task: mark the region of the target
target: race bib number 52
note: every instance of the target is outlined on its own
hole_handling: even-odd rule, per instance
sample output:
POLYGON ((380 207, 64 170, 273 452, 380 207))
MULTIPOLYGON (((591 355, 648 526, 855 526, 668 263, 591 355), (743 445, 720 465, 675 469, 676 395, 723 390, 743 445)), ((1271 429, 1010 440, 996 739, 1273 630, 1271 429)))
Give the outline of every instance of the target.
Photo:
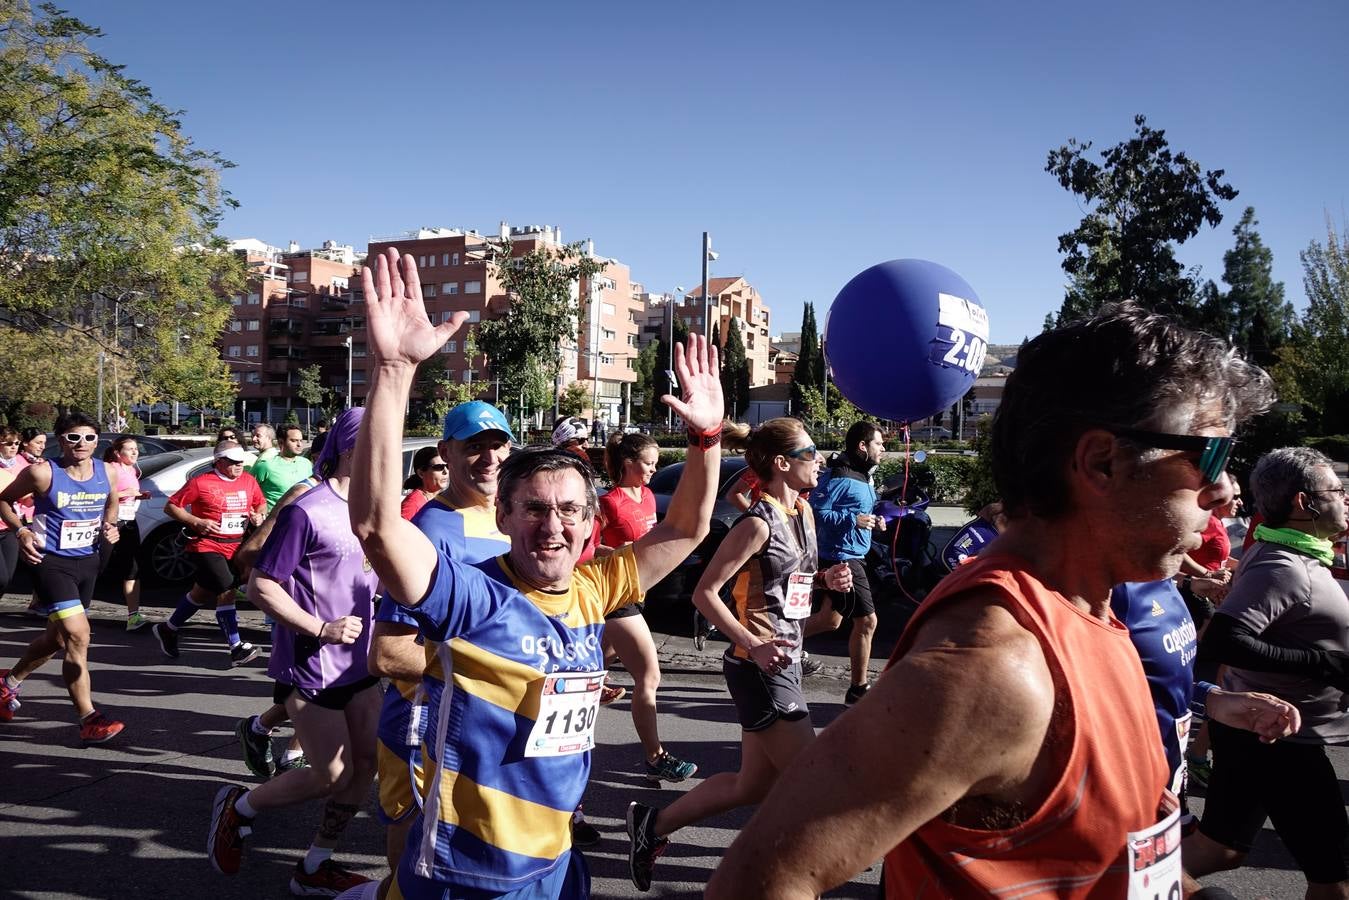
POLYGON ((604 671, 594 672, 561 672, 545 675, 538 716, 530 733, 525 751, 527 757, 572 755, 590 750, 595 746, 594 732, 605 675, 604 671))

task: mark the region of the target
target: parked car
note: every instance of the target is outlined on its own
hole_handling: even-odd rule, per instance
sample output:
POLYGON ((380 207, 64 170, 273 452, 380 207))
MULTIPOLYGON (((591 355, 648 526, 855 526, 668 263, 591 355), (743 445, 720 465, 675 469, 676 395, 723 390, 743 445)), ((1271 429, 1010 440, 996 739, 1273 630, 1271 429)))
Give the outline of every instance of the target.
MULTIPOLYGON (((747 466, 742 456, 722 458, 718 479, 717 500, 713 509, 709 534, 693 553, 688 557, 667 576, 647 591, 647 603, 656 606, 689 602, 693 591, 716 550, 740 515, 741 511, 720 497, 747 466)), ((680 479, 685 464, 681 462, 660 469, 653 475, 649 486, 655 496, 658 522, 664 518, 674 491, 680 479)))
MULTIPOLYGON (((141 503, 136 517, 142 537, 140 567, 147 582, 157 584, 185 583, 193 574, 193 566, 186 556, 186 536, 180 523, 169 517, 164 508, 168 499, 192 478, 209 470, 213 464, 213 454, 210 448, 175 450, 151 456, 140 463, 142 488, 152 496, 141 503)), ((408 438, 403 441, 402 476, 411 474, 413 457, 419 448, 436 445, 436 440, 427 438, 408 438)))
MULTIPOLYGON (((157 439, 136 435, 131 435, 136 439, 142 458, 153 456, 174 451, 179 448, 157 439)), ((114 439, 125 434, 118 432, 104 432, 99 434, 99 439, 95 453, 95 459, 101 459, 114 439)), ((56 434, 48 433, 44 457, 50 459, 59 459, 62 454, 61 442, 56 434)))

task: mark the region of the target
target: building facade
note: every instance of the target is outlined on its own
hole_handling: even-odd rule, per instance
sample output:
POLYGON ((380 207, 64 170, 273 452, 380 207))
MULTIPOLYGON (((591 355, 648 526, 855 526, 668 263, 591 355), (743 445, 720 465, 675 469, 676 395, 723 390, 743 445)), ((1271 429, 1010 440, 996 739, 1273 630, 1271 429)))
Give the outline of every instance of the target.
MULTIPOLYGON (((749 365, 750 383, 752 387, 774 383, 775 375, 770 359, 771 312, 756 289, 740 276, 709 279, 708 292, 711 298, 711 322, 718 325, 723 341, 733 323, 741 332, 749 365)), ((693 332, 704 332, 704 306, 701 284, 688 292, 677 311, 693 332)))

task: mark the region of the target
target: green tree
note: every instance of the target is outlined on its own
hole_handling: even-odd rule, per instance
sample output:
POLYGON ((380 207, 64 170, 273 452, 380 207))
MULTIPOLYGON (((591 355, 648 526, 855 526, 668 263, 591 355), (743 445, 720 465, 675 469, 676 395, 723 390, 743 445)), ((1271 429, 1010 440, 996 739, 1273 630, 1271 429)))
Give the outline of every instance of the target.
POLYGON ((606 263, 586 253, 581 242, 555 247, 543 246, 516 257, 510 240, 489 241, 489 256, 510 299, 510 308, 502 317, 479 324, 478 345, 489 361, 493 376, 500 381, 500 395, 513 401, 523 395, 527 408, 551 407, 561 363, 559 347, 576 342, 578 317, 585 312, 576 300, 578 286, 603 270, 606 263))
POLYGON ((815 389, 817 398, 822 398, 820 391, 824 382, 824 366, 813 303, 805 302, 800 337, 800 347, 792 381, 792 398, 793 408, 800 411, 805 409, 807 389, 815 389))
POLYGON ((1275 359, 1277 351, 1289 337, 1295 318, 1292 304, 1284 300, 1284 284, 1274 280, 1272 273, 1272 251, 1264 245, 1256 228, 1258 224, 1253 207, 1246 207, 1239 223, 1233 230, 1235 241, 1233 248, 1225 253, 1223 280, 1230 288, 1223 293, 1210 281, 1205 287, 1202 306, 1204 329, 1228 338, 1247 357, 1263 365, 1270 365, 1275 359))
POLYGON ((558 400, 559 417, 578 416, 588 407, 592 398, 591 391, 585 382, 579 381, 573 381, 564 388, 558 400))
POLYGON ((1205 223, 1215 228, 1223 219, 1217 202, 1234 199, 1238 192, 1223 180, 1224 170, 1204 170, 1184 153, 1171 151, 1163 130, 1148 127, 1144 115, 1135 116, 1135 136, 1101 152, 1099 162, 1087 157, 1093 143, 1073 140, 1049 153, 1046 168, 1062 187, 1078 197, 1087 212, 1077 227, 1059 237, 1059 250, 1064 256, 1062 266, 1071 282, 1057 318, 1060 323, 1094 313, 1103 303, 1131 299, 1151 310, 1176 315, 1192 323, 1198 319, 1197 285, 1192 273, 1187 273, 1175 255, 1175 246, 1196 235, 1205 223))
MULTIPOLYGON (((298 370, 298 381, 295 392, 297 397, 310 408, 317 407, 324 418, 331 418, 336 410, 336 394, 322 385, 321 368, 317 363, 298 370)), ((307 422, 307 426, 312 427, 312 422, 307 422)))
POLYGON ((719 322, 714 322, 712 326, 711 339, 711 344, 718 349, 719 354, 723 347, 723 344, 720 333, 719 322))
POLYGON ((1285 401, 1301 403, 1315 433, 1330 434, 1349 431, 1349 355, 1344 348, 1349 347, 1349 227, 1342 236, 1336 232, 1333 221, 1328 220, 1326 244, 1313 240, 1300 256, 1308 305, 1289 343, 1280 353, 1280 362, 1273 373, 1276 382, 1286 387, 1291 380, 1296 389, 1281 396, 1285 401))
POLYGON ((1000 499, 1000 494, 996 486, 993 474, 991 447, 992 416, 983 416, 978 420, 971 448, 976 455, 970 474, 966 492, 962 502, 968 512, 973 515, 989 503, 1000 499))
MULTIPOLYGON (((0 307, 8 313, 9 327, 34 336, 49 329, 79 332, 113 359, 124 401, 176 398, 228 405, 235 391, 214 344, 231 311, 225 296, 240 289, 245 278, 241 264, 214 233, 225 208, 234 205, 219 185, 220 170, 230 165, 214 153, 196 148, 182 131, 178 114, 155 101, 149 89, 87 46, 102 32, 46 3, 35 8, 25 0, 0 0, 0 155, 0 307)), ((0 360, 0 384, 29 362, 21 355, 0 360)))
MULTIPOLYGON (((667 335, 663 333, 656 343, 653 384, 650 398, 648 402, 650 420, 655 421, 661 418, 666 407, 660 401, 661 397, 671 393, 671 387, 667 373, 671 368, 670 346, 667 335)), ((676 344, 687 346, 689 333, 688 326, 682 318, 676 316, 673 321, 674 339, 676 344)))
POLYGON ((736 319, 731 318, 724 352, 721 359, 721 379, 725 401, 726 414, 733 418, 744 413, 748 406, 750 380, 748 360, 740 326, 736 319))
POLYGON ((634 413, 640 421, 650 422, 653 418, 652 407, 659 345, 657 341, 649 341, 639 352, 634 365, 637 378, 631 389, 633 397, 640 398, 640 403, 634 402, 634 413))

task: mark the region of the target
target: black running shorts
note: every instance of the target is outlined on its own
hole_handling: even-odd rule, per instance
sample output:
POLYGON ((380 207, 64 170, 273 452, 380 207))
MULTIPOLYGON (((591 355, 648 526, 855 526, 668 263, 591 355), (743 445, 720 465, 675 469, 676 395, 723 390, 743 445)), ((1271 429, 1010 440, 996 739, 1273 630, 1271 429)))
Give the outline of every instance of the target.
MULTIPOLYGON (((831 602, 833 610, 845 618, 859 619, 875 614, 875 604, 864 564, 861 559, 841 560, 847 563, 853 575, 853 589, 849 592, 840 592, 825 590, 821 593, 831 602)), ((821 572, 837 564, 840 560, 823 560, 819 563, 821 572)))
POLYGON ((229 561, 219 553, 211 552, 187 553, 196 570, 194 578, 195 584, 210 593, 216 595, 224 593, 238 585, 239 581, 229 561))
POLYGON ((279 682, 274 682, 273 702, 282 705, 293 692, 305 701, 326 709, 341 711, 361 692, 379 684, 379 677, 368 676, 355 682, 316 690, 279 682))
POLYGON ((723 655, 723 672, 743 730, 752 732, 766 729, 780 719, 792 721, 809 716, 809 709, 801 687, 801 670, 798 661, 778 674, 765 673, 753 662, 732 657, 732 650, 723 655))

